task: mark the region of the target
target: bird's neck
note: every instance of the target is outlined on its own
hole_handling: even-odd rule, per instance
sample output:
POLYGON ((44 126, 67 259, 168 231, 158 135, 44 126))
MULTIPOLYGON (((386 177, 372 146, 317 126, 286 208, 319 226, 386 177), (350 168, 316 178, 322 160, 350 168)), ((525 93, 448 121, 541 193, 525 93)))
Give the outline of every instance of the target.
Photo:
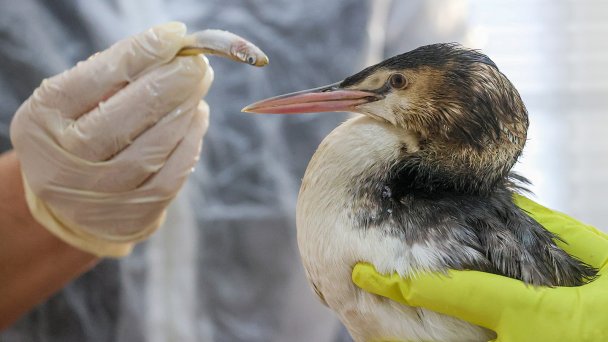
POLYGON ((458 194, 485 195, 504 185, 508 174, 508 167, 500 166, 510 164, 500 160, 501 156, 499 151, 478 150, 435 140, 432 144, 415 132, 402 129, 361 115, 348 121, 336 129, 323 141, 309 165, 306 178, 311 182, 318 183, 317 187, 327 192, 329 197, 336 192, 342 192, 346 198, 373 198, 377 196, 388 196, 394 199, 407 195, 422 196, 441 196, 447 194, 458 194))
POLYGON ((412 153, 405 151, 390 173, 387 181, 399 187, 402 191, 431 193, 442 192, 454 192, 466 194, 488 194, 506 181, 511 167, 514 161, 513 155, 501 150, 505 147, 498 144, 490 144, 480 147, 435 139, 431 142, 420 141, 420 149, 412 153))

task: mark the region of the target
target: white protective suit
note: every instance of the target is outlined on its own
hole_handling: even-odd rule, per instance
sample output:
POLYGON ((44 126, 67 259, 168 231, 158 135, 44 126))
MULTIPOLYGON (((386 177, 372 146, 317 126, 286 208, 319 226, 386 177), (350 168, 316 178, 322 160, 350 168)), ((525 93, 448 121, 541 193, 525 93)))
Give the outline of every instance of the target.
POLYGON ((211 110, 210 126, 205 138, 200 160, 188 182, 169 210, 165 224, 148 242, 137 246, 131 256, 121 260, 105 260, 0 334, 0 341, 307 341, 328 341, 347 340, 334 316, 316 300, 303 275, 295 240, 295 203, 301 178, 310 157, 321 139, 344 119, 345 115, 258 116, 239 112, 242 107, 256 100, 278 94, 335 82, 384 56, 403 52, 424 43, 457 40, 463 28, 455 26, 437 37, 434 23, 427 19, 429 6, 421 1, 395 4, 381 0, 373 12, 369 1, 280 0, 266 1, 228 0, 202 1, 91 1, 77 0, 47 1, 25 0, 18 1, 1 0, 0 15, 0 152, 10 149, 8 126, 17 108, 45 78, 60 72, 120 39, 160 23, 175 20, 186 23, 190 32, 207 28, 226 29, 247 38, 265 51, 270 58, 270 66, 258 69, 213 57, 208 57, 215 71, 215 80, 206 98, 211 110), (369 20, 376 22, 368 33, 369 20), (382 29, 387 25, 392 29, 385 34, 382 29), (369 45, 370 34, 376 40, 369 45))

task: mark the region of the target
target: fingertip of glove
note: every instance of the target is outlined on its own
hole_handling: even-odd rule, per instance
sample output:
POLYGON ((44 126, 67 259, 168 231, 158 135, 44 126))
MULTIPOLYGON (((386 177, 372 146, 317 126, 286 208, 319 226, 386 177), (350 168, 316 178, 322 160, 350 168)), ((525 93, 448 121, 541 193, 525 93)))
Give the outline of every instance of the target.
POLYGON ((165 39, 180 38, 186 35, 187 29, 186 25, 184 23, 176 21, 172 21, 152 27, 151 29, 154 33, 157 36, 161 39, 165 39))
POLYGON ((197 111, 196 116, 194 119, 194 124, 197 124, 203 127, 203 134, 207 129, 209 125, 209 115, 210 111, 209 106, 204 100, 200 100, 199 103, 197 107, 197 111))
POLYGON ((378 285, 381 280, 379 278, 374 266, 370 264, 366 263, 359 263, 354 266, 351 276, 353 282, 359 287, 369 292, 374 292, 378 285))
POLYGON ((185 35, 187 30, 186 25, 180 22, 169 22, 164 24, 153 27, 144 33, 142 39, 138 39, 142 49, 162 59, 173 58, 177 52, 182 46, 182 39, 185 35))

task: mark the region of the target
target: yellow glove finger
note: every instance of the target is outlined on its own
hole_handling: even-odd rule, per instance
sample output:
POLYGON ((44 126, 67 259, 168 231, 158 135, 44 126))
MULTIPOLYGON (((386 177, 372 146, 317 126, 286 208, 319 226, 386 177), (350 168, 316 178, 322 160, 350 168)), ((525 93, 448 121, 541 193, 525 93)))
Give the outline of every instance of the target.
POLYGON ((421 306, 437 312, 463 319, 470 322, 496 331, 500 325, 503 309, 517 307, 522 307, 534 302, 534 297, 541 296, 544 289, 537 289, 527 286, 520 281, 492 274, 474 271, 450 271, 444 276, 436 274, 422 274, 410 279, 403 279, 396 274, 384 276, 377 273, 374 267, 369 264, 357 264, 354 268, 352 275, 353 282, 365 291, 383 296, 409 306, 421 306))
POLYGON ((599 278, 587 285, 572 288, 564 287, 551 288, 527 286, 520 281, 497 275, 473 271, 451 271, 444 275, 426 274, 404 279, 395 274, 383 276, 377 273, 373 266, 366 264, 357 264, 352 272, 353 282, 366 291, 390 298, 405 305, 424 307, 437 312, 453 316, 496 331, 498 335, 498 341, 602 341, 608 338, 605 310, 608 298, 608 236, 594 228, 583 224, 563 214, 545 208, 521 196, 515 196, 515 202, 547 229, 561 236, 567 243, 560 244, 567 252, 600 269, 599 278))
POLYGON ((597 268, 601 268, 608 263, 608 235, 591 226, 583 224, 575 219, 564 214, 544 207, 520 195, 514 195, 514 203, 529 214, 534 219, 546 229, 556 234, 566 242, 564 243, 557 240, 557 244, 568 253, 575 256, 584 262, 597 268))

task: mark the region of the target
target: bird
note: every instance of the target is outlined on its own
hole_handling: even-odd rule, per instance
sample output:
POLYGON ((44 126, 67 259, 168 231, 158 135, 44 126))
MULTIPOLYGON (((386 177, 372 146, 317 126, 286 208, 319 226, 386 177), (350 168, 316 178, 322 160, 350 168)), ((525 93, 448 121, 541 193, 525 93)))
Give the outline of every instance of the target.
POLYGON ((359 262, 370 262, 381 273, 397 273, 404 277, 413 277, 423 272, 445 272, 450 269, 483 271, 518 279, 533 286, 579 286, 593 279, 597 270, 568 254, 555 244, 560 238, 546 230, 513 202, 514 194, 526 190, 529 181, 511 170, 525 146, 529 122, 527 110, 517 90, 491 59, 480 51, 454 43, 440 43, 423 46, 390 58, 330 85, 269 98, 245 107, 243 112, 285 114, 348 111, 356 114, 336 128, 323 140, 311 159, 303 177, 296 209, 297 238, 299 250, 309 283, 321 301, 336 313, 355 341, 487 341, 496 337, 493 331, 422 308, 403 305, 358 289, 351 281, 352 267, 359 262))

